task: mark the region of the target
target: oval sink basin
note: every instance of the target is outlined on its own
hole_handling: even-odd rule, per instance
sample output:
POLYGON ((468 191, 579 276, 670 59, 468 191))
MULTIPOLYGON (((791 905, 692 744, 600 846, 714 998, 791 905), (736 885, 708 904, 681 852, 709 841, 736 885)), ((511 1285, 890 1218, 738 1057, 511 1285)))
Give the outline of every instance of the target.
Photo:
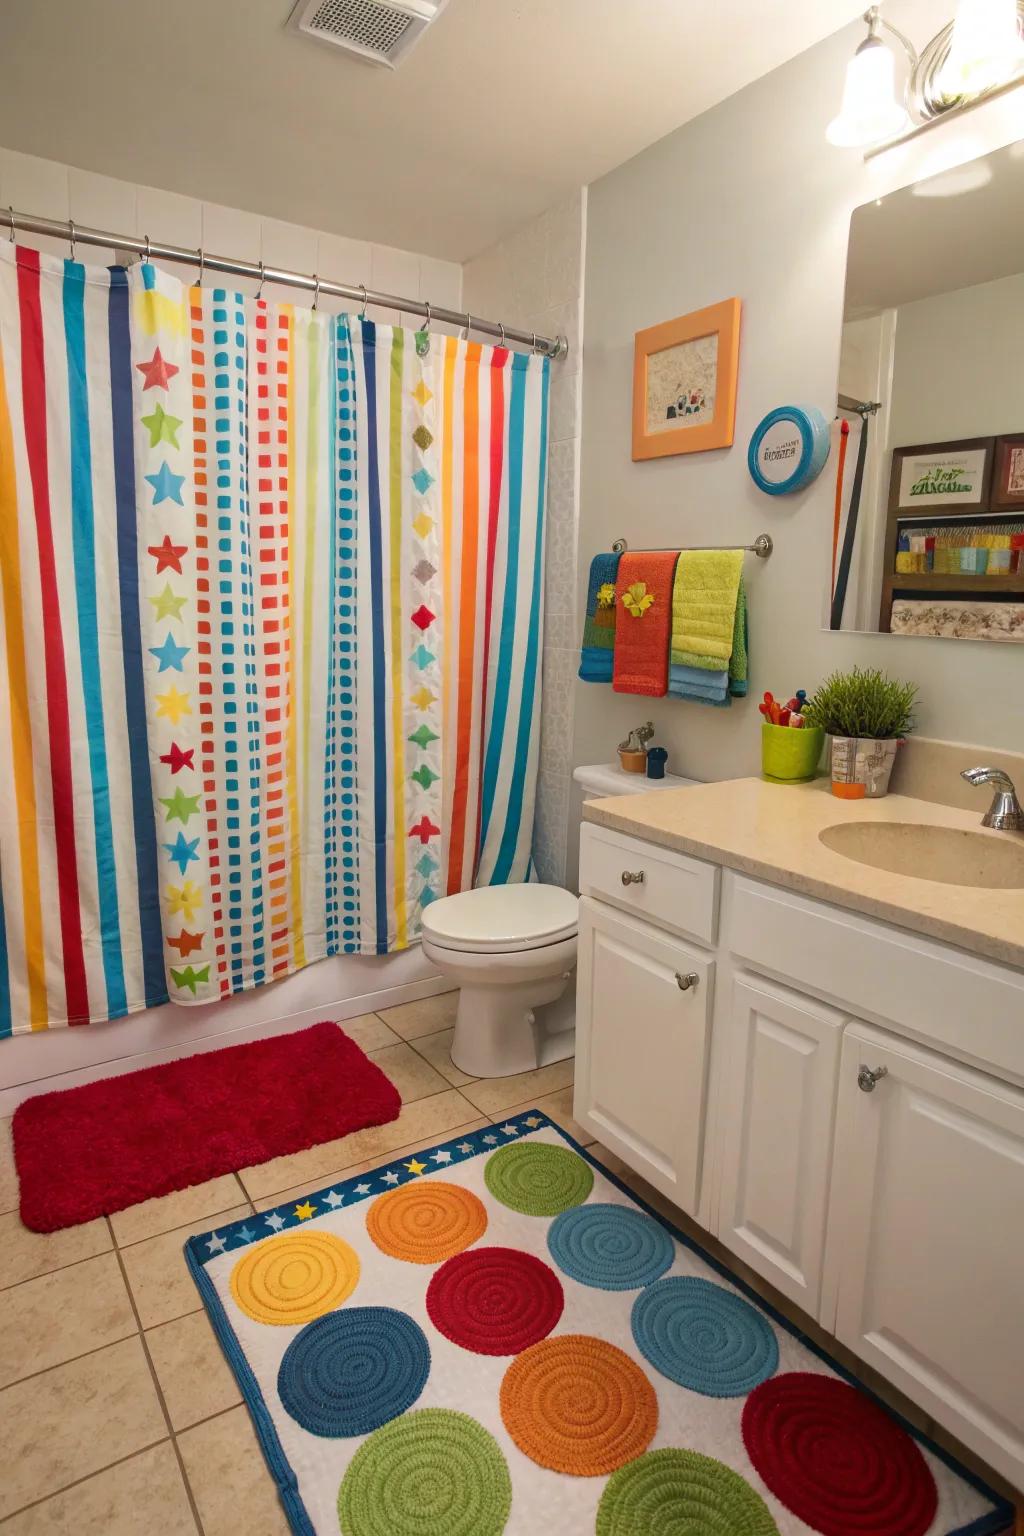
POLYGON ((996 889, 1024 888, 1024 840, 1012 833, 985 834, 939 826, 912 823, 852 822, 828 826, 819 833, 819 840, 830 849, 856 862, 889 872, 952 885, 996 889))

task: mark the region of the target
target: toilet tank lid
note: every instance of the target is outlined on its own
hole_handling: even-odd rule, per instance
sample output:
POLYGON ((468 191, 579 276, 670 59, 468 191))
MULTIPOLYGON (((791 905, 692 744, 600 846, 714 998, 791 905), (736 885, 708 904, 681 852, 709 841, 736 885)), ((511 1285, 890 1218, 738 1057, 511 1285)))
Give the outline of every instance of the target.
POLYGON ((668 773, 661 779, 649 779, 645 775, 626 772, 617 764, 601 764, 580 766, 574 770, 573 777, 583 788, 586 795, 592 797, 642 793, 664 788, 676 788, 694 785, 701 781, 668 773))
POLYGON ((508 950, 521 949, 555 942, 575 934, 578 920, 578 897, 559 887, 536 883, 481 887, 434 901, 423 911, 422 928, 425 937, 450 948, 508 950))

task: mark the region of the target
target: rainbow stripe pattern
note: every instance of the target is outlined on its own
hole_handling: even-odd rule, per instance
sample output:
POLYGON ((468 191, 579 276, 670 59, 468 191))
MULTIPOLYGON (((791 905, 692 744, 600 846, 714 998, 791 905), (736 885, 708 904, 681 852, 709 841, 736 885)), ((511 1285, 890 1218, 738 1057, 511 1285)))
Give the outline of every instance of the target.
POLYGON ((0 802, 0 1034, 109 1019, 164 1002, 203 1004, 278 978, 332 953, 380 954, 415 942, 423 907, 438 896, 479 884, 528 879, 539 727, 542 575, 549 363, 545 359, 186 285, 150 265, 102 271, 11 245, 0 247, 0 770, 9 789, 0 802))

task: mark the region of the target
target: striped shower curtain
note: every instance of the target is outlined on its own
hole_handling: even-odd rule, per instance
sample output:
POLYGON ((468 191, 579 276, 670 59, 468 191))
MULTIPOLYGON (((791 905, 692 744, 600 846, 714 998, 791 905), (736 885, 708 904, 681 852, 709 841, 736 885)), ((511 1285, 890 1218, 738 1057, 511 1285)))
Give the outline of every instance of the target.
POLYGON ((0 244, 0 1034, 113 1018, 160 1002, 203 1003, 274 980, 329 954, 381 954, 413 942, 428 902, 468 886, 528 879, 538 744, 548 360, 185 284, 149 265, 107 271, 0 244))

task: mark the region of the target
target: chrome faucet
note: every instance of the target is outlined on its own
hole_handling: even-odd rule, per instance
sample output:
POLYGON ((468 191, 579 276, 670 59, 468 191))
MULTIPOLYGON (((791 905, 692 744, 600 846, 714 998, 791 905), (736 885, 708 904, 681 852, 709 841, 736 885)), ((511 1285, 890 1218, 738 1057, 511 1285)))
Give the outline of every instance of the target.
POLYGON ((982 825, 999 830, 1024 831, 1024 812, 1017 797, 1015 787, 1008 775, 999 769, 980 766, 961 771, 961 777, 974 786, 989 784, 994 785, 995 795, 990 808, 982 820, 982 825))

